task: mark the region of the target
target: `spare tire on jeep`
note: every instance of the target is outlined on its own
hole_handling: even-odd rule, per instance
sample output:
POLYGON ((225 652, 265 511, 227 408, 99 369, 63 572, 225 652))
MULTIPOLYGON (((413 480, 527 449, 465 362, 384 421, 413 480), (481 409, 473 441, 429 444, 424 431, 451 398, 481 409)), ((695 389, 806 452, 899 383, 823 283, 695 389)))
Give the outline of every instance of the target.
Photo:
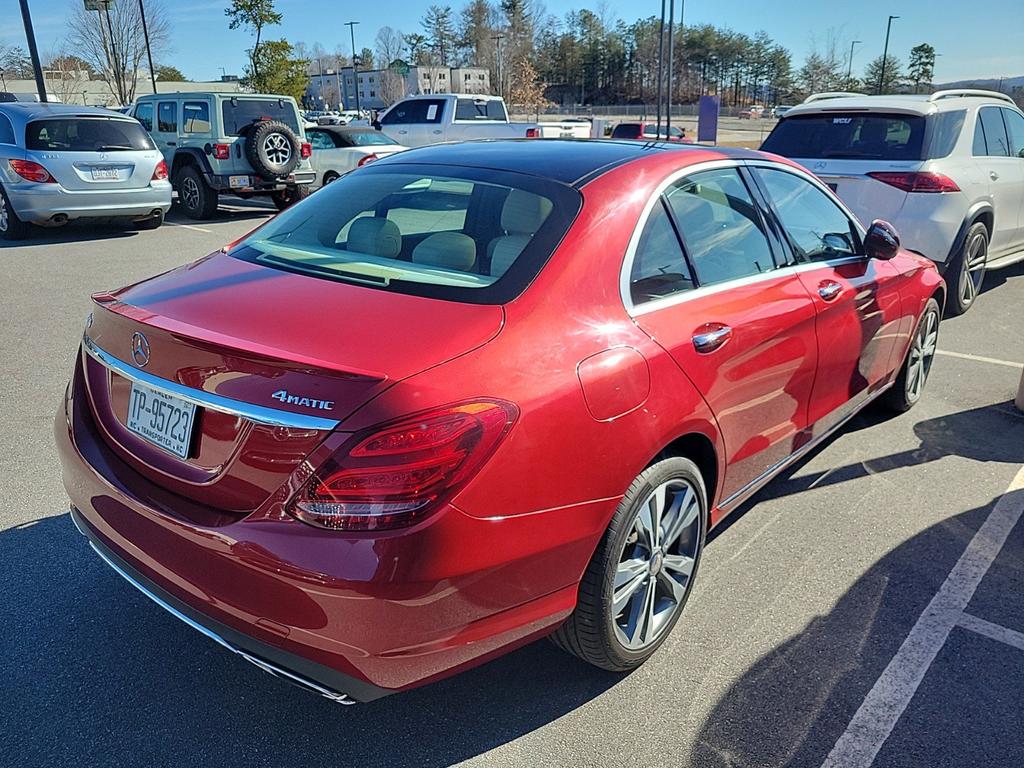
POLYGON ((294 170, 300 159, 299 139, 289 126, 281 122, 271 120, 257 122, 247 131, 244 144, 246 156, 254 170, 263 178, 272 181, 288 175, 294 170))

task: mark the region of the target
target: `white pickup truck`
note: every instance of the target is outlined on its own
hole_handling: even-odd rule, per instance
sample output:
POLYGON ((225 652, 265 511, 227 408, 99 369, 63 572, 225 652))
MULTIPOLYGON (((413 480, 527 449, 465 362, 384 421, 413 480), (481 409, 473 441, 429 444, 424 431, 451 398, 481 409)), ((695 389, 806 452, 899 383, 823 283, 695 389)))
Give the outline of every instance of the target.
POLYGON ((405 147, 415 147, 444 142, 510 138, 586 138, 590 136, 590 122, 576 121, 533 123, 510 123, 503 98, 495 96, 448 94, 432 94, 407 97, 393 105, 379 117, 374 126, 405 147))

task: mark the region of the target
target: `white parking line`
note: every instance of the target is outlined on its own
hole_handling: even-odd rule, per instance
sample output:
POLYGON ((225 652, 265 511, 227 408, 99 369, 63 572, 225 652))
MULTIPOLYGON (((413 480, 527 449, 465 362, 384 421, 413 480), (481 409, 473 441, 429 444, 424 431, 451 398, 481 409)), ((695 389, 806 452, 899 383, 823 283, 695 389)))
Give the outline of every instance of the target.
POLYGON ((939 349, 934 354, 950 357, 968 360, 1005 366, 1017 369, 1024 369, 1024 363, 1018 363, 1000 359, 955 352, 939 349))
POLYGON ((972 631, 1024 651, 1024 634, 969 614, 964 613, 957 622, 958 626, 972 631))
POLYGON ((1007 490, 994 507, 912 629, 902 645, 874 685, 824 762, 822 768, 869 768, 919 686, 925 674, 953 628, 962 620, 964 610, 1012 530, 1024 513, 1024 466, 1021 466, 1007 490))
POLYGON ((205 233, 212 233, 212 230, 193 225, 183 224, 175 222, 165 221, 164 223, 171 226, 180 227, 188 229, 205 233))

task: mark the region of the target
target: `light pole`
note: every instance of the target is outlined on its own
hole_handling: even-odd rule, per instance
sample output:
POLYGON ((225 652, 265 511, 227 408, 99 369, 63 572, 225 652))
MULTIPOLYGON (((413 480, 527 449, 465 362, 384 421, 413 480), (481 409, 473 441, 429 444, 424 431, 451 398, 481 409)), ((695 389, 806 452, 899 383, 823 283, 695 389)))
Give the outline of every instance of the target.
POLYGON ((20 0, 20 7, 32 64, 39 98, 42 103, 47 103, 47 96, 33 27, 27 0, 20 0))
POLYGON ((498 81, 498 95, 503 97, 504 93, 502 74, 501 42, 504 38, 504 35, 499 34, 491 37, 490 39, 496 43, 496 73, 498 81))
POLYGON ((144 36, 153 92, 155 95, 157 92, 157 83, 154 70, 150 44, 150 40, 143 1, 144 0, 138 0, 141 20, 144 36))
POLYGON ((852 65, 854 53, 854 49, 857 44, 861 44, 863 42, 858 40, 851 41, 849 60, 848 66, 847 85, 852 78, 852 65))
POLYGON ((358 76, 358 60, 355 47, 354 36, 354 26, 361 22, 356 21, 350 21, 345 23, 350 27, 350 31, 352 50, 352 63, 355 97, 356 112, 360 111, 359 89, 358 76))
POLYGON ((899 16, 889 15, 888 18, 887 29, 880 73, 877 91, 879 95, 881 94, 884 82, 885 73, 886 69, 887 57, 892 21, 900 18, 899 16))

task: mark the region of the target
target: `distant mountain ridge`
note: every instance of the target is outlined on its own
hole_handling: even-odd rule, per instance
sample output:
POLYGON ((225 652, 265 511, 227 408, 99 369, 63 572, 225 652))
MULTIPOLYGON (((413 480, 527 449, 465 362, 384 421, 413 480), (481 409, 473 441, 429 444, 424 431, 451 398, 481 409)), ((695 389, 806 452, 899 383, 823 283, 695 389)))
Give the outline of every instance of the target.
MULTIPOLYGON (((980 78, 978 79, 966 79, 938 84, 934 84, 935 89, 947 89, 954 88, 975 87, 996 90, 1000 87, 1000 78, 980 78)), ((1006 77, 1002 78, 1002 88, 1004 92, 1009 92, 1016 88, 1024 87, 1024 75, 1015 77, 1006 77)))

